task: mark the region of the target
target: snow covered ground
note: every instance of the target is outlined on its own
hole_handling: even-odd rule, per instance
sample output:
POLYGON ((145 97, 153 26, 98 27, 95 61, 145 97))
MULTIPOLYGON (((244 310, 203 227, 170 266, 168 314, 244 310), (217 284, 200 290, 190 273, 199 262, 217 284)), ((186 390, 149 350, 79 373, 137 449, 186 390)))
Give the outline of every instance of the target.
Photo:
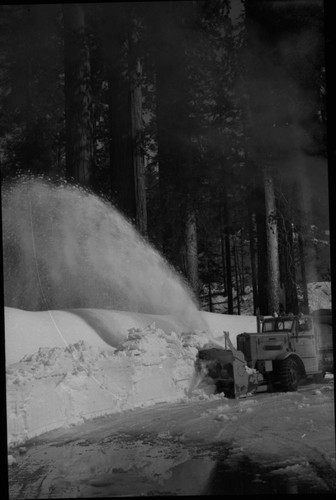
POLYGON ((335 433, 333 405, 333 380, 327 377, 323 384, 306 383, 295 393, 260 393, 242 400, 229 400, 219 395, 207 395, 201 391, 179 402, 163 403, 88 420, 78 425, 54 430, 28 441, 25 445, 11 450, 9 477, 9 495, 12 500, 31 498, 80 498, 168 495, 288 494, 322 494, 336 492, 335 433))

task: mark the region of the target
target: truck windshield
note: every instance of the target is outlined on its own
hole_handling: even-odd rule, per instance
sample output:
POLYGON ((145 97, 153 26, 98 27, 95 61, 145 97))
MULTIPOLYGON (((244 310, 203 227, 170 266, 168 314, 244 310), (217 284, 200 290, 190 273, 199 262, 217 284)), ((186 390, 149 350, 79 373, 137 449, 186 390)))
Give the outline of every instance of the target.
POLYGON ((278 318, 277 319, 273 319, 265 320, 263 323, 263 332, 278 331, 291 331, 292 329, 293 324, 293 320, 278 318))
POLYGON ((277 319, 275 322, 275 330, 278 331, 283 331, 283 330, 287 331, 291 331, 292 329, 293 324, 293 320, 289 320, 277 319))
POLYGON ((274 319, 270 319, 263 322, 263 332, 274 331, 275 327, 275 321, 274 319))

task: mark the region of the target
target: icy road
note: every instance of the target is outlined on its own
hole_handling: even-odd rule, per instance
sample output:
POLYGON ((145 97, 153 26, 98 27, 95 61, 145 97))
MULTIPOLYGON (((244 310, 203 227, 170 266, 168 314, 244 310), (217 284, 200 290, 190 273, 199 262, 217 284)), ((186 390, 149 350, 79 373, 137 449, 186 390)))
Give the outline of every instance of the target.
POLYGON ((70 428, 55 430, 28 441, 22 446, 11 449, 9 473, 9 494, 12 499, 33 498, 105 497, 126 496, 288 493, 334 493, 336 489, 334 406, 334 391, 332 376, 322 384, 305 383, 297 393, 259 393, 242 400, 231 400, 217 396, 174 403, 165 403, 98 418, 70 428))

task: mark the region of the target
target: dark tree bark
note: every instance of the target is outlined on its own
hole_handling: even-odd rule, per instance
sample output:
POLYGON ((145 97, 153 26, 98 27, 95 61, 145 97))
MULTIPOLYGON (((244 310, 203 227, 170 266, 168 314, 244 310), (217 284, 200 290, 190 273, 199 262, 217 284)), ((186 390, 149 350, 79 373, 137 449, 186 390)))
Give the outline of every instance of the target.
POLYGON ((198 301, 199 293, 199 283, 198 260, 198 254, 197 231, 196 214, 192 207, 188 206, 187 208, 185 228, 185 237, 186 259, 186 271, 187 277, 195 296, 198 301))
POLYGON ((269 313, 273 314, 274 312, 279 313, 279 301, 280 273, 279 262, 278 239, 278 233, 276 209, 275 197, 272 174, 265 168, 264 171, 265 206, 266 210, 266 224, 267 246, 268 287, 268 299, 269 313))
POLYGON ((67 175, 82 184, 89 186, 93 170, 94 158, 93 116, 92 109, 91 75, 89 45, 85 20, 84 4, 63 4, 65 53, 65 105, 66 127, 66 165, 67 175))
POLYGON ((212 312, 213 311, 212 302, 211 285, 211 280, 209 280, 208 283, 208 298, 209 312, 212 312))
POLYGON ((240 278, 240 285, 241 295, 245 294, 245 275, 244 268, 245 264, 244 259, 244 241, 243 232, 241 232, 240 243, 240 255, 241 259, 240 278))
POLYGON ((233 314, 233 304, 232 281, 232 276, 231 257, 230 234, 229 230, 227 228, 225 231, 225 250, 226 260, 227 280, 228 302, 228 314, 233 314))
POLYGON ((181 173, 179 169, 183 163, 183 156, 178 154, 181 149, 179 137, 183 136, 181 127, 183 119, 181 116, 181 106, 179 92, 179 80, 173 69, 169 67, 172 63, 174 58, 173 54, 169 54, 169 49, 161 60, 159 55, 156 61, 156 85, 157 107, 158 150, 159 172, 160 206, 161 224, 161 233, 162 251, 166 254, 168 258, 174 260, 174 232, 175 236, 179 226, 175 226, 174 221, 176 214, 177 204, 182 203, 178 196, 177 186, 181 173), (177 115, 180 115, 179 120, 177 115))
POLYGON ((131 3, 113 2, 104 5, 102 12, 104 16, 101 23, 102 50, 106 66, 108 119, 109 170, 110 190, 112 201, 123 214, 134 223, 136 219, 136 211, 135 188, 133 156, 131 89, 131 77, 130 73, 134 68, 129 64, 130 52, 128 45, 132 31, 131 22, 133 18, 131 3))
POLYGON ((32 97, 32 64, 30 59, 27 59, 26 63, 25 86, 25 113, 26 121, 25 140, 24 157, 25 163, 27 170, 32 169, 33 164, 34 150, 35 137, 34 130, 34 119, 32 97))
POLYGON ((238 255, 236 241, 236 237, 234 236, 233 248, 234 258, 235 279, 236 289, 237 310, 237 314, 240 315, 240 294, 239 275, 239 271, 238 266, 239 268, 238 259, 238 255))
POLYGON ((147 235, 147 207, 146 196, 145 173, 144 157, 142 141, 143 120, 142 113, 142 95, 140 79, 141 79, 142 69, 140 60, 138 59, 135 64, 135 66, 131 72, 131 111, 132 133, 132 142, 133 164, 135 187, 136 215, 136 226, 143 235, 147 235))
POLYGON ((136 44, 134 40, 137 36, 136 29, 133 22, 130 23, 128 42, 128 53, 130 88, 131 122, 132 144, 132 150, 133 168, 135 195, 136 215, 136 226, 142 235, 147 235, 147 209, 146 194, 145 171, 143 143, 143 125, 142 102, 142 64, 140 58, 136 53, 136 44))
POLYGON ((227 294, 227 288, 226 269, 225 250, 225 242, 224 235, 221 231, 220 240, 221 238, 221 252, 222 266, 223 286, 223 291, 225 297, 227 294))
MULTIPOLYGON (((302 306, 301 308, 303 313, 308 314, 309 312, 309 306, 308 289, 306 268, 307 258, 306 246, 307 226, 308 221, 312 219, 312 212, 311 193, 307 179, 304 177, 295 183, 293 191, 296 193, 297 213, 295 227, 298 237, 297 243, 301 281, 301 288, 303 297, 302 306)), ((302 172, 306 173, 305 168, 302 172)))
POLYGON ((254 197, 257 204, 256 217, 257 239, 257 265, 258 273, 257 277, 258 289, 258 305, 261 316, 268 314, 268 295, 267 291, 268 275, 268 268, 266 264, 267 260, 267 241, 266 236, 265 213, 264 193, 263 190, 255 190, 254 197))
POLYGON ((120 65, 115 65, 111 60, 109 71, 109 77, 108 82, 109 88, 108 92, 109 98, 109 138, 110 160, 111 189, 113 201, 120 210, 130 219, 135 220, 136 214, 135 189, 134 170, 132 150, 131 121, 131 112, 130 97, 128 83, 122 78, 120 65))
POLYGON ((295 257, 293 239, 293 231, 291 223, 287 221, 285 225, 285 229, 286 231, 285 235, 286 239, 284 246, 284 261, 285 271, 284 276, 285 298, 285 308, 286 312, 291 312, 294 314, 298 314, 298 302, 296 281, 297 279, 296 274, 295 257))
POLYGON ((298 239, 299 257, 300 261, 301 279, 302 291, 303 295, 302 312, 305 314, 309 314, 309 306, 308 291, 306 274, 305 263, 305 243, 303 238, 302 235, 299 229, 298 239))
POLYGON ((189 118, 189 85, 187 72, 188 60, 185 50, 186 40, 185 35, 186 31, 183 25, 185 20, 178 4, 171 2, 165 2, 163 7, 158 9, 156 18, 153 28, 157 45, 153 49, 155 61, 156 83, 156 110, 159 175, 161 230, 161 248, 166 257, 175 265, 180 265, 177 259, 182 254, 181 247, 186 245, 185 239, 187 222, 186 217, 193 205, 190 188, 191 154, 191 134, 189 118))
POLYGON ((211 270, 210 265, 209 250, 208 239, 206 235, 205 240, 205 244, 206 264, 207 277, 208 293, 208 301, 209 311, 211 312, 213 311, 212 300, 211 283, 211 270))
POLYGON ((227 199, 227 194, 224 188, 223 201, 223 206, 221 214, 222 224, 223 229, 224 233, 225 249, 226 265, 226 282, 227 286, 228 306, 228 314, 233 314, 233 302, 232 279, 231 251, 231 245, 230 238, 231 240, 230 229, 230 223, 227 199))
MULTIPOLYGON (((22 158, 24 162, 24 168, 31 172, 38 173, 41 171, 37 166, 38 161, 39 145, 40 138, 36 135, 36 117, 34 111, 34 72, 35 68, 34 62, 34 58, 32 50, 34 36, 32 32, 34 24, 34 16, 35 6, 25 6, 25 19, 27 28, 26 32, 27 34, 24 47, 22 47, 22 58, 23 70, 22 79, 19 83, 22 87, 22 92, 24 96, 25 133, 24 138, 22 158)), ((43 164, 43 169, 47 166, 43 164)))
POLYGON ((249 213, 249 247, 250 251, 251 271, 252 286, 253 296, 253 314, 256 315, 257 313, 257 309, 259 301, 258 300, 257 276, 257 268, 256 249, 255 245, 256 233, 255 214, 249 213))

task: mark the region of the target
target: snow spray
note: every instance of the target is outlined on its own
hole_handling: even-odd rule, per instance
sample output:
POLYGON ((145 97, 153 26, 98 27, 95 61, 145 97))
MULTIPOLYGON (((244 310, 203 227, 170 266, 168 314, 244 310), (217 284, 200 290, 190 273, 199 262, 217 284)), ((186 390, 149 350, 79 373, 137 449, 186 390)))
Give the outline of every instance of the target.
POLYGON ((4 301, 6 306, 33 311, 52 309, 94 308, 133 311, 144 313, 174 316, 181 319, 193 329, 204 329, 204 323, 196 306, 189 288, 182 278, 152 246, 145 241, 126 218, 111 204, 79 187, 63 183, 55 184, 48 180, 23 176, 2 186, 2 209, 4 276, 4 301))

